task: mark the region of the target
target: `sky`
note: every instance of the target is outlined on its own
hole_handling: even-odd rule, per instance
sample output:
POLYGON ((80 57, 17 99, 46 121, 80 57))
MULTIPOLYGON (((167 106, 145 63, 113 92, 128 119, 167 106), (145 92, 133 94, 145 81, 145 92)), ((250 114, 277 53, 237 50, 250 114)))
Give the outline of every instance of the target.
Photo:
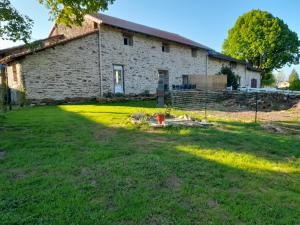
MULTIPOLYGON (((191 39, 221 52, 223 42, 227 35, 228 30, 232 27, 239 16, 252 9, 259 9, 267 11, 284 20, 288 25, 290 29, 296 32, 300 38, 300 0, 208 0, 115 0, 114 4, 109 6, 108 10, 103 13, 145 25, 176 33, 191 39)), ((11 0, 11 3, 22 13, 32 18, 34 23, 32 39, 37 40, 47 37, 53 25, 53 21, 49 21, 49 13, 47 9, 37 3, 37 0, 11 0)), ((0 49, 13 46, 20 43, 14 43, 7 41, 0 40, 0 49)), ((283 71, 288 75, 293 67, 300 73, 300 65, 290 67, 286 66, 283 71)))

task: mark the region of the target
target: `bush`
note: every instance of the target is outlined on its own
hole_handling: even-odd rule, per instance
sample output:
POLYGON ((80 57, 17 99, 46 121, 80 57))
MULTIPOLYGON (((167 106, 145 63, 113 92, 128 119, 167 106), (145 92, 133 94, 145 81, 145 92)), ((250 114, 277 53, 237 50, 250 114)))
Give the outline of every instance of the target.
POLYGON ((289 89, 292 90, 300 91, 300 80, 295 80, 297 81, 292 81, 294 82, 290 83, 290 85, 289 89))
POLYGON ((232 87, 234 91, 235 90, 239 87, 238 80, 238 75, 237 75, 228 67, 222 67, 222 68, 219 74, 226 75, 227 75, 227 87, 232 87))

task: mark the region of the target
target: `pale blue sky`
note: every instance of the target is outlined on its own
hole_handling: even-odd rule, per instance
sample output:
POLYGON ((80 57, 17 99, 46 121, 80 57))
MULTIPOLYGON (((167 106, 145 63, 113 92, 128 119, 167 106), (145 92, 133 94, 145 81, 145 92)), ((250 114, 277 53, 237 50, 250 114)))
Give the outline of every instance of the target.
MULTIPOLYGON (((228 29, 232 27, 239 16, 252 9, 260 9, 268 11, 285 21, 293 31, 297 32, 300 38, 300 0, 208 0, 137 0, 116 0, 114 4, 109 6, 109 10, 105 12, 106 14, 146 25, 180 34, 195 41, 199 42, 220 51, 224 40, 226 38, 228 29)), ((34 40, 46 37, 51 29, 53 22, 48 20, 49 17, 47 9, 37 3, 37 0, 11 0, 12 4, 21 12, 29 16, 34 20, 33 37, 34 40)), ((13 45, 5 41, 0 41, 0 48, 4 48, 13 45)), ((291 68, 286 67, 284 72, 289 73, 291 68)), ((295 68, 300 72, 300 65, 295 68)))

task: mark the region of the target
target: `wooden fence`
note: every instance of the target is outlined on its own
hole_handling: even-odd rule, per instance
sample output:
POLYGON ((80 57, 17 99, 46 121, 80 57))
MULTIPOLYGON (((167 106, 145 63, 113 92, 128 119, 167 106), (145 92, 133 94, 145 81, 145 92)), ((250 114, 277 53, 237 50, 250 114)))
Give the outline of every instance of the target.
POLYGON ((226 88, 227 82, 227 76, 225 75, 207 75, 209 76, 201 75, 190 75, 188 76, 189 82, 190 84, 194 84, 196 85, 196 89, 201 89, 203 90, 207 88, 209 90, 223 90, 226 88))

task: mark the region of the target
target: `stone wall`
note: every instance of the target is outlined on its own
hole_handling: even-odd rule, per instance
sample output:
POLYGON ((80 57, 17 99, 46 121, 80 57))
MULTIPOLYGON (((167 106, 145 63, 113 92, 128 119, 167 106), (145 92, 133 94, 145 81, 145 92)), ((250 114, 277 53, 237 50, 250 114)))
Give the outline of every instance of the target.
MULTIPOLYGON (((236 67, 231 69, 233 70, 232 71, 241 78, 240 82, 240 86, 243 87, 250 87, 251 85, 251 79, 256 79, 257 81, 258 87, 260 87, 261 77, 259 72, 252 71, 248 69, 246 71, 246 69, 245 65, 241 64, 236 64, 236 67)), ((214 58, 213 57, 209 57, 208 64, 208 74, 214 75, 218 74, 221 70, 223 66, 226 67, 230 67, 230 62, 228 61, 223 60, 214 58)))
POLYGON ((63 34, 66 38, 70 38, 84 34, 92 31, 95 30, 94 23, 94 22, 88 19, 85 19, 82 24, 82 26, 67 26, 63 24, 57 24, 54 26, 52 31, 49 36, 51 37, 52 36, 61 35, 63 34))
MULTIPOLYGON (((247 69, 246 76, 246 82, 248 85, 248 87, 251 87, 251 79, 256 79, 257 81, 257 87, 261 87, 261 77, 259 73, 254 71, 248 70, 247 69)), ((246 85, 245 87, 247 87, 246 85)))
POLYGON ((170 53, 162 52, 161 46, 164 41, 158 38, 151 37, 144 35, 135 33, 133 37, 133 46, 124 45, 123 40, 123 35, 122 30, 105 25, 101 25, 101 71, 103 75, 104 83, 104 92, 114 92, 113 87, 113 64, 124 65, 125 94, 136 94, 141 93, 147 90, 151 93, 155 93, 156 91, 158 80, 158 70, 168 70, 169 74, 169 86, 182 84, 182 75, 200 75, 206 74, 206 50, 198 50, 197 56, 196 58, 192 57, 191 51, 191 47, 170 42, 170 53))
POLYGON ((22 76, 23 76, 26 89, 26 97, 29 101, 46 99, 61 100, 67 98, 95 98, 100 96, 100 79, 98 53, 97 49, 98 41, 98 34, 94 33, 82 38, 68 42, 62 45, 58 45, 52 48, 47 49, 25 57, 25 58, 19 61, 22 69, 22 76))
POLYGON ((288 109, 300 102, 300 95, 289 95, 281 93, 251 93, 232 91, 210 91, 206 93, 205 91, 198 91, 195 90, 191 91, 171 91, 171 102, 174 107, 189 109, 202 109, 206 106, 212 110, 232 111, 255 110, 256 108, 256 96, 258 100, 258 110, 261 111, 284 110, 288 109))

